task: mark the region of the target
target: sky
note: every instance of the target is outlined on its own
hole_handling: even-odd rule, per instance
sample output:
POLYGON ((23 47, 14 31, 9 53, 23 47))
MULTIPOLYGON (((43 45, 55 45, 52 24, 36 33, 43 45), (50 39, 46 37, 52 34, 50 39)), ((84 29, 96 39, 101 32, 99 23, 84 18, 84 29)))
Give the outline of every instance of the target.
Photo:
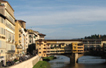
POLYGON ((46 34, 46 39, 66 39, 81 38, 95 34, 99 34, 103 35, 106 34, 106 0, 7 0, 13 8, 15 12, 14 13, 16 19, 18 20, 22 20, 26 21, 26 28, 28 29, 32 29, 41 33, 46 34))

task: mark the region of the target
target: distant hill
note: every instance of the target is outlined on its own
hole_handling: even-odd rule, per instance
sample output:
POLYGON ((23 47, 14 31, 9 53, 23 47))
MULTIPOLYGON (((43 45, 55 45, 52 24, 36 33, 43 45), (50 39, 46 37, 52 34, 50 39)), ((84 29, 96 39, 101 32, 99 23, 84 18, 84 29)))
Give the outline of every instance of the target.
POLYGON ((96 35, 86 36, 85 35, 84 39, 106 39, 106 35, 101 35, 97 34, 99 35, 94 34, 96 35))

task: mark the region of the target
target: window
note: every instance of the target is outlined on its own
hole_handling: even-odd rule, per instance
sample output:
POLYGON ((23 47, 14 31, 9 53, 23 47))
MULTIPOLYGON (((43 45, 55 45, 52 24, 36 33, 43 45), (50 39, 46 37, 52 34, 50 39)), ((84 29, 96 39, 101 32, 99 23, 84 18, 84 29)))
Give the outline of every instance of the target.
POLYGON ((74 49, 76 49, 76 46, 74 46, 74 49))
POLYGON ((36 38, 36 36, 33 37, 36 38))
POLYGON ((11 22, 7 21, 6 22, 6 26, 12 30, 14 31, 16 29, 10 24, 9 23, 11 22))
POLYGON ((0 43, 0 47, 1 49, 2 42, 1 40, 0 43))
POLYGON ((6 48, 6 42, 4 41, 0 41, 0 48, 6 48))
POLYGON ((0 23, 4 23, 4 20, 1 16, 0 19, 0 23))
POLYGON ((44 49, 46 49, 45 47, 44 49))
POLYGON ((31 37, 31 35, 28 36, 31 37))
POLYGON ((7 12, 6 11, 6 15, 9 20, 14 23, 14 20, 11 15, 7 12))
POLYGON ((11 45, 11 50, 15 50, 15 46, 13 45, 11 45))
POLYGON ((46 53, 46 51, 43 51, 43 53, 46 53))
POLYGON ((3 50, 1 50, 1 53, 3 53, 3 50))
POLYGON ((31 39, 29 42, 31 43, 31 39))
POLYGON ((5 34, 5 29, 4 28, 0 28, 0 34, 6 35, 5 34))

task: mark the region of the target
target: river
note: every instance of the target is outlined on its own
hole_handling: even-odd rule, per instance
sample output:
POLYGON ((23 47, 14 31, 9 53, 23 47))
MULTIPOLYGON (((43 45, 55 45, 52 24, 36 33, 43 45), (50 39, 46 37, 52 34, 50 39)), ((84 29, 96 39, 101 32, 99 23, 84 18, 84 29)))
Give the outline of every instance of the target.
POLYGON ((75 63, 77 64, 70 63, 70 58, 66 57, 67 56, 57 55, 58 58, 54 60, 50 61, 49 62, 51 66, 51 68, 106 68, 106 64, 83 64, 75 63))

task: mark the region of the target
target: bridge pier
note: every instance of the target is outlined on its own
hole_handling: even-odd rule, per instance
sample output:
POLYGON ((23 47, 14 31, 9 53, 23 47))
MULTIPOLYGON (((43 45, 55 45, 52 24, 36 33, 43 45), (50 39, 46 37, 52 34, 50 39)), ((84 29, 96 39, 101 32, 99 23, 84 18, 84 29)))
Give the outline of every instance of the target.
POLYGON ((83 56, 84 56, 83 52, 82 54, 74 53, 71 55, 70 56, 70 63, 78 63, 78 58, 82 57, 83 56))
POLYGON ((78 59, 78 53, 73 53, 70 57, 70 63, 76 63, 78 59))

